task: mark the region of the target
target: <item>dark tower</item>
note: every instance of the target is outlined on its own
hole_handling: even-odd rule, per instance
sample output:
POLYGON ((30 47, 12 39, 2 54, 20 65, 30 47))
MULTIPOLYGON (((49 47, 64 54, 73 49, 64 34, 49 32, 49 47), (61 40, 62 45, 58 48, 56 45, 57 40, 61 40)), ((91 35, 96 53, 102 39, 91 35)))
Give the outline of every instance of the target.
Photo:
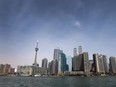
POLYGON ((38 42, 37 40, 37 45, 35 49, 36 53, 35 51, 35 59, 33 65, 35 66, 39 66, 39 64, 37 64, 37 51, 39 50, 38 46, 38 42))

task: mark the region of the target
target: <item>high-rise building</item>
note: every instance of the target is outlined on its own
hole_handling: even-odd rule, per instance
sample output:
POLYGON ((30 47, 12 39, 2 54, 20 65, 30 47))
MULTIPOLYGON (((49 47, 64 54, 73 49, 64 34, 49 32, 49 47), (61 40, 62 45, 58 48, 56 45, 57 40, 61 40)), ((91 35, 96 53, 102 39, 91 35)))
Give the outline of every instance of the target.
POLYGON ((4 66, 6 66, 4 64, 0 64, 0 75, 3 75, 4 66))
POLYGON ((95 70, 96 73, 99 74, 105 73, 104 68, 103 58, 101 54, 100 55, 98 54, 93 54, 93 58, 95 70))
POLYGON ((47 58, 44 58, 42 61, 42 67, 45 69, 47 69, 48 62, 47 58))
POLYGON ((51 69, 51 74, 53 75, 57 75, 58 73, 58 63, 57 59, 53 59, 51 62, 51 67, 50 71, 51 69))
POLYGON ((76 68, 77 64, 77 56, 76 56, 72 58, 72 71, 77 71, 77 66, 76 68))
POLYGON ((60 53, 60 55, 58 63, 58 73, 64 73, 64 71, 68 71, 67 70, 66 57, 66 55, 64 53, 60 53))
POLYGON ((35 49, 35 59, 33 65, 34 66, 39 66, 39 64, 37 62, 37 51, 39 50, 38 46, 38 42, 37 40, 37 45, 35 49))
POLYGON ((83 57, 84 69, 84 75, 88 76, 89 74, 90 76, 90 66, 89 59, 88 52, 83 52, 83 57))
POLYGON ((84 61, 83 58, 83 54, 79 54, 77 58, 77 64, 76 68, 77 66, 77 71, 84 71, 84 63, 83 65, 84 61))
POLYGON ((71 56, 67 56, 67 60, 68 68, 69 71, 72 71, 72 57, 71 56))
POLYGON ((109 60, 110 72, 110 73, 115 74, 116 74, 116 57, 110 57, 109 60))
POLYGON ((11 66, 10 64, 5 64, 4 67, 3 71, 3 75, 5 75, 9 74, 9 70, 11 66))
POLYGON ((94 72, 99 72, 99 66, 98 59, 99 55, 97 54, 93 54, 93 58, 94 66, 94 72))
POLYGON ((73 51, 73 57, 76 57, 77 55, 77 48, 74 48, 73 51))
POLYGON ((0 75, 7 75, 5 76, 13 74, 11 75, 13 75, 15 71, 15 68, 12 68, 10 64, 0 64, 0 75))
POLYGON ((82 46, 79 46, 78 49, 78 53, 81 54, 82 54, 82 46))
POLYGON ((89 60, 90 66, 90 72, 93 72, 94 71, 94 67, 93 60, 89 60))
POLYGON ((72 71, 83 71, 84 69, 83 62, 83 58, 82 54, 79 54, 79 55, 72 58, 72 71))
POLYGON ((77 52, 77 48, 75 48, 74 47, 73 52, 72 65, 72 71, 77 71, 77 56, 78 58, 77 52))
POLYGON ((53 59, 56 59, 58 61, 60 53, 62 53, 62 49, 61 51, 58 47, 57 49, 54 49, 54 54, 53 59))
POLYGON ((103 59, 104 69, 106 74, 109 73, 109 64, 108 66, 107 56, 106 55, 102 55, 103 59))
POLYGON ((74 48, 73 52, 72 65, 72 71, 83 71, 83 63, 82 65, 83 61, 82 58, 83 60, 82 55, 82 46, 79 46, 78 51, 79 55, 77 55, 77 48, 74 48))
POLYGON ((48 65, 48 74, 52 74, 52 69, 51 62, 49 62, 48 65))

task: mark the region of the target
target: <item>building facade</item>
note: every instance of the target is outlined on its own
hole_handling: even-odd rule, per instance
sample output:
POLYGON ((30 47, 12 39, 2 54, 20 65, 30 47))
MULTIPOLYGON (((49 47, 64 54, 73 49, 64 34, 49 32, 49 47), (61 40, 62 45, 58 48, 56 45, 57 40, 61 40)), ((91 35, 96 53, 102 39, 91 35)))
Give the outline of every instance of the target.
POLYGON ((84 53, 82 51, 82 46, 79 46, 78 49, 78 53, 80 54, 84 53))
POLYGON ((107 56, 106 55, 102 55, 103 59, 104 68, 105 74, 108 74, 109 72, 109 65, 107 60, 107 56))
POLYGON ((116 57, 110 57, 109 60, 110 72, 112 74, 116 74, 116 57))
POLYGON ((85 76, 89 76, 90 74, 90 68, 89 57, 88 52, 83 52, 83 58, 84 70, 84 74, 85 76))
POLYGON ((48 64, 48 60, 49 59, 45 58, 43 59, 42 60, 42 68, 47 69, 48 64))
POLYGON ((65 73, 63 72, 68 71, 66 61, 66 55, 64 53, 60 53, 60 55, 58 63, 58 73, 65 73))
POLYGON ((0 64, 0 75, 4 75, 7 76, 12 74, 12 76, 15 72, 15 70, 14 72, 15 68, 12 68, 10 64, 0 64))
POLYGON ((76 57, 77 55, 77 48, 74 48, 73 51, 73 57, 76 57))
POLYGON ((58 63, 57 59, 53 59, 50 64, 50 74, 53 75, 57 75, 58 73, 58 63))
POLYGON ((62 54, 62 49, 61 51, 58 47, 57 49, 54 49, 54 52, 53 59, 56 59, 58 61, 60 54, 61 52, 62 54))
POLYGON ((94 70, 96 71, 93 71, 97 74, 104 74, 105 72, 104 67, 103 56, 100 54, 101 55, 97 54, 93 54, 94 67, 95 69, 94 70))
POLYGON ((28 66, 18 66, 17 69, 17 73, 21 76, 29 76, 42 75, 47 75, 47 70, 43 68, 36 66, 26 65, 28 66))
POLYGON ((72 57, 70 56, 65 57, 67 58, 68 70, 70 73, 72 70, 72 57))

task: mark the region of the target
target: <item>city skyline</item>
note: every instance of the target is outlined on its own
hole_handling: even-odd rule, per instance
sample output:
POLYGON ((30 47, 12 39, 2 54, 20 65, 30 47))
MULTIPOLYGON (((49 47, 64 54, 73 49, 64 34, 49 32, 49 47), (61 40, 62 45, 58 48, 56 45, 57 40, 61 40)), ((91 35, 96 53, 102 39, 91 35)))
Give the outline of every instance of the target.
POLYGON ((9 0, 0 0, 0 63, 4 63, 4 64, 8 63, 12 64, 15 68, 18 65, 29 65, 33 63, 35 56, 35 51, 36 41, 39 40, 38 48, 39 48, 38 54, 37 63, 41 64, 43 58, 47 58, 50 62, 53 58, 53 55, 54 49, 58 47, 63 50, 64 53, 68 56, 73 56, 73 50, 74 48, 78 48, 78 46, 82 46, 83 48, 83 52, 88 52, 89 54, 89 59, 92 59, 92 54, 94 53, 98 53, 103 54, 108 56, 108 58, 111 56, 116 56, 116 51, 115 53, 116 47, 115 48, 116 40, 116 33, 115 35, 116 29, 116 16, 115 18, 116 12, 116 4, 115 6, 116 1, 114 0, 87 0, 89 1, 81 0, 48 0, 50 1, 44 0, 9 0))

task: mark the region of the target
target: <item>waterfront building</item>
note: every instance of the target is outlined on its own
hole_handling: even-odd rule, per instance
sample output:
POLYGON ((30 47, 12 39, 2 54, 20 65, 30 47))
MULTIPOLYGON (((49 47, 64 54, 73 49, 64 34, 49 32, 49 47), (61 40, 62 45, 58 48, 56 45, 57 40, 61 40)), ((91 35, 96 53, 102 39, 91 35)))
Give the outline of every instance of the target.
POLYGON ((84 71, 83 61, 83 57, 82 54, 79 54, 79 55, 72 58, 72 71, 84 71))
POLYGON ((42 75, 46 75, 47 74, 47 70, 43 68, 36 66, 30 65, 26 65, 28 66, 18 66, 17 69, 17 73, 21 76, 29 76, 42 75))
POLYGON ((12 68, 10 64, 0 64, 0 75, 5 75, 5 76, 9 75, 14 74, 14 72, 15 68, 12 68))
POLYGON ((53 59, 51 62, 50 66, 51 74, 53 75, 57 75, 58 71, 58 63, 57 59, 53 59))
POLYGON ((11 66, 10 64, 5 64, 4 67, 3 71, 3 75, 8 75, 9 74, 9 70, 11 66))
POLYGON ((116 57, 110 57, 109 60, 110 72, 112 74, 116 74, 116 57))
POLYGON ((48 64, 48 74, 49 76, 52 72, 52 65, 50 61, 48 64))
POLYGON ((42 60, 42 68, 47 69, 48 61, 48 60, 49 59, 45 58, 43 59, 42 60))
POLYGON ((76 70, 77 58, 77 48, 75 48, 74 47, 73 52, 72 65, 72 71, 76 71, 77 69, 76 70))
POLYGON ((103 58, 101 54, 100 55, 98 54, 93 54, 94 67, 96 69, 94 69, 96 74, 101 74, 105 73, 104 68, 103 58))
POLYGON ((99 69, 101 73, 105 73, 104 66, 103 57, 101 53, 99 56, 99 69))
POLYGON ((13 75, 15 72, 15 68, 10 67, 9 72, 9 74, 13 75))
POLYGON ((17 73, 21 76, 32 76, 32 66, 18 66, 17 69, 17 73))
POLYGON ((0 64, 0 75, 3 75, 4 66, 6 66, 4 64, 0 64))
POLYGON ((66 55, 64 53, 60 53, 60 55, 58 63, 58 73, 61 74, 65 72, 65 71, 69 71, 67 69, 68 67, 66 63, 66 55))
POLYGON ((103 58, 104 70, 106 74, 109 73, 109 67, 107 59, 107 56, 106 55, 102 55, 103 58))
POLYGON ((72 70, 72 57, 70 56, 65 57, 67 58, 68 70, 70 73, 72 70))
POLYGON ((77 65, 76 68, 77 66, 77 71, 84 71, 84 65, 83 54, 79 54, 77 58, 77 65))
POLYGON ((83 64, 84 68, 84 75, 86 75, 86 76, 90 75, 90 66, 89 59, 88 52, 83 52, 82 56, 83 54, 83 62, 84 66, 83 64))
POLYGON ((77 69, 76 70, 77 62, 77 56, 76 56, 72 58, 72 71, 76 71, 77 69))
POLYGON ((78 53, 81 54, 82 54, 82 46, 79 46, 78 49, 78 53))
POLYGON ((94 71, 95 73, 99 72, 99 69, 98 58, 99 55, 97 54, 93 54, 93 58, 94 66, 94 71))
POLYGON ((90 66, 90 72, 93 72, 94 71, 94 67, 93 60, 89 60, 90 66))

